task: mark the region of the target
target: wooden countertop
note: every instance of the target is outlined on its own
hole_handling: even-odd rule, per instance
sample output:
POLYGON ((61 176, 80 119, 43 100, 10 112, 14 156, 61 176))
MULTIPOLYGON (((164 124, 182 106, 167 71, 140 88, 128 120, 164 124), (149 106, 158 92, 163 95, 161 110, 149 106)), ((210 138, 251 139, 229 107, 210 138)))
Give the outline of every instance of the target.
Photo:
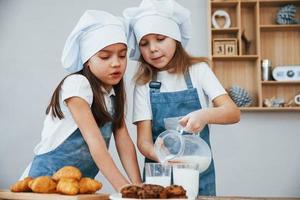
MULTIPOLYGON (((21 200, 74 200, 109 200, 109 194, 99 193, 94 194, 72 195, 72 196, 56 194, 41 194, 26 192, 28 193, 15 193, 11 192, 8 190, 1 190, 0 188, 0 199, 21 200)), ((199 200, 300 200, 300 198, 278 197, 252 197, 230 196, 218 196, 210 197, 200 196, 196 199, 199 200)))
POLYGON ((198 197, 197 200, 300 200, 300 198, 283 197, 249 197, 233 196, 218 196, 214 197, 198 197))
POLYGON ((11 192, 8 190, 1 190, 0 188, 0 199, 17 200, 109 200, 109 194, 98 193, 94 194, 90 194, 72 195, 50 194, 43 194, 28 192, 21 192, 19 193, 11 192))

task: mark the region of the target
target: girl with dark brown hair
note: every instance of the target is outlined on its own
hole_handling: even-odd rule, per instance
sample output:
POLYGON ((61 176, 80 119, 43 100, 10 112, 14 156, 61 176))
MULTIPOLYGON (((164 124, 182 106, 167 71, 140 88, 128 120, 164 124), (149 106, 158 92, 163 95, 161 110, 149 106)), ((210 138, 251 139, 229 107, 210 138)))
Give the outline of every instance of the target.
POLYGON ((55 90, 50 103, 46 111, 47 115, 44 124, 41 142, 36 146, 34 159, 24 172, 23 177, 28 176, 34 177, 43 176, 51 176, 59 169, 65 166, 73 166, 79 168, 83 176, 94 178, 99 170, 105 176, 115 189, 119 191, 121 187, 131 182, 139 184, 141 181, 139 169, 134 145, 128 133, 124 118, 125 93, 123 79, 127 63, 127 45, 125 28, 123 22, 118 18, 104 11, 89 10, 84 13, 68 38, 63 51, 62 60, 63 66, 70 74, 62 80, 55 90), (129 179, 125 178, 118 169, 108 151, 109 143, 113 134, 120 159, 129 179))

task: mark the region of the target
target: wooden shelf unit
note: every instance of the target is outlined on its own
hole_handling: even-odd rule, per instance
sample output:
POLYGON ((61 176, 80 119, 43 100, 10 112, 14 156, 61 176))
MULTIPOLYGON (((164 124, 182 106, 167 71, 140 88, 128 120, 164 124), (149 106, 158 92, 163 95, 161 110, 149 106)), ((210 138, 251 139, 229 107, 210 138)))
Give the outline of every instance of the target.
POLYGON ((247 90, 253 98, 253 104, 249 107, 241 107, 241 111, 300 111, 300 107, 293 105, 293 107, 263 107, 263 100, 267 98, 278 97, 284 98, 285 102, 289 102, 295 95, 300 94, 300 81, 262 81, 261 76, 261 59, 270 59, 273 67, 280 65, 300 65, 300 24, 282 25, 276 24, 275 18, 278 11, 281 7, 288 4, 294 4, 297 8, 297 13, 296 18, 300 19, 300 0, 210 0, 208 4, 209 8, 208 26, 209 34, 209 45, 210 57, 213 62, 213 71, 226 89, 234 85, 237 85, 247 90), (233 38, 237 40, 237 49, 238 55, 233 56, 219 55, 213 55, 213 39, 229 39, 233 38), (231 23, 231 27, 224 29, 219 29, 213 28, 211 21, 212 15, 217 10, 224 10, 230 15, 231 23), (246 44, 242 39, 243 33, 251 42, 247 49, 246 44))

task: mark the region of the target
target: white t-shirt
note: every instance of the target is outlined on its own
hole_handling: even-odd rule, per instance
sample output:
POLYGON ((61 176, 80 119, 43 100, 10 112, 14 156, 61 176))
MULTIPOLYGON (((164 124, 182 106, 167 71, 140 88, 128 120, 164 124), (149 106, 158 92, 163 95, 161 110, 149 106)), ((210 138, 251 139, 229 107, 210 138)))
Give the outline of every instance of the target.
MULTIPOLYGON (((216 77, 210 68, 205 62, 195 64, 188 69, 190 74, 193 87, 197 89, 198 94, 202 108, 206 108, 209 107, 209 104, 214 98, 227 93, 216 77)), ((140 121, 147 120, 152 120, 152 113, 150 99, 150 92, 149 83, 143 85, 135 85, 133 101, 133 123, 140 121)), ((167 71, 162 71, 157 73, 157 80, 161 82, 160 92, 173 92, 177 91, 186 90, 187 86, 183 75, 172 74, 167 71)))
MULTIPOLYGON (((74 74, 67 77, 62 84, 59 99, 60 107, 65 117, 62 119, 52 117, 51 112, 45 117, 43 129, 41 135, 41 140, 35 148, 34 151, 35 155, 43 154, 53 150, 66 140, 78 127, 73 118, 70 111, 66 105, 65 100, 71 97, 79 97, 85 100, 89 105, 91 107, 93 100, 93 94, 90 83, 86 77, 82 75, 78 74, 74 74)), ((108 93, 103 89, 101 90, 104 91, 104 97, 107 108, 109 112, 112 110, 112 104, 110 96, 115 94, 113 89, 108 93)), ((22 176, 21 179, 28 175, 31 164, 29 164, 22 176)))
MULTIPOLYGON (((65 102, 65 100, 71 97, 79 97, 86 101, 91 108, 93 101, 93 94, 90 83, 86 77, 79 74, 75 74, 70 76, 65 79, 61 87, 60 95, 59 99, 60 107, 64 115, 64 119, 53 118, 50 112, 46 117, 41 135, 41 140, 39 144, 35 147, 34 152, 37 155, 49 152, 57 147, 71 135, 78 127, 74 120, 70 111, 65 102)), ((107 107, 110 112, 112 108, 112 105, 110 95, 114 95, 113 88, 108 95, 108 93, 104 93, 105 101, 107 107)))

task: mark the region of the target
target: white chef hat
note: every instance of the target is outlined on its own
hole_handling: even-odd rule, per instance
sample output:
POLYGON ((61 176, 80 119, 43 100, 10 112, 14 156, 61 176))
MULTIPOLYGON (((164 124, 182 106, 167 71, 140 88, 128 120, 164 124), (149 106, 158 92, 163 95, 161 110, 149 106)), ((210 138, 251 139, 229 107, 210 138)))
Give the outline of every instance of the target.
POLYGON ((104 11, 92 10, 87 10, 81 17, 77 24, 67 39, 64 47, 61 60, 63 66, 68 72, 73 73, 79 71, 83 68, 83 64, 91 57, 100 50, 109 45, 117 43, 122 43, 127 44, 126 29, 124 21, 120 18, 116 17, 113 15, 104 11))
POLYGON ((143 0, 139 7, 134 7, 125 9, 123 13, 125 19, 128 27, 128 45, 131 49, 130 52, 129 57, 134 60, 138 60, 140 56, 139 46, 138 45, 142 37, 150 33, 159 34, 165 35, 174 39, 181 42, 182 46, 186 46, 188 41, 191 37, 191 28, 190 13, 187 9, 183 7, 173 0, 143 0))

